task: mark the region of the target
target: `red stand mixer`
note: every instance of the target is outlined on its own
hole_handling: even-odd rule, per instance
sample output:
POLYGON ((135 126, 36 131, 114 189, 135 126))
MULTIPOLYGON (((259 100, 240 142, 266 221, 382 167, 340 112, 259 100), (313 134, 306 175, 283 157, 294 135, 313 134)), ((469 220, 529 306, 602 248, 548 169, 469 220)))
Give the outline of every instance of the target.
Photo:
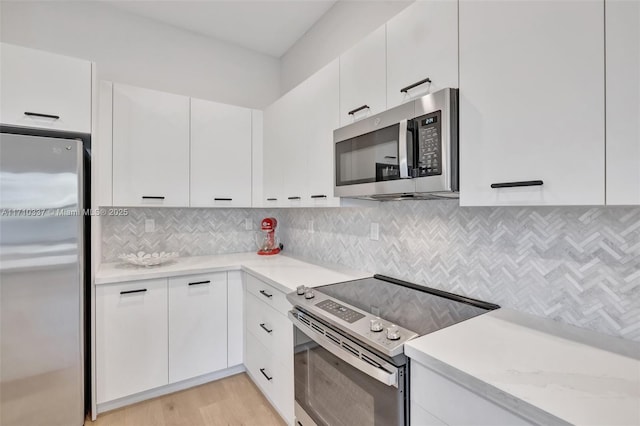
POLYGON ((256 237, 259 249, 257 253, 259 255, 273 255, 278 254, 281 250, 281 246, 278 242, 275 234, 275 230, 277 226, 277 219, 270 217, 262 219, 261 224, 261 229, 262 233, 258 233, 256 237))

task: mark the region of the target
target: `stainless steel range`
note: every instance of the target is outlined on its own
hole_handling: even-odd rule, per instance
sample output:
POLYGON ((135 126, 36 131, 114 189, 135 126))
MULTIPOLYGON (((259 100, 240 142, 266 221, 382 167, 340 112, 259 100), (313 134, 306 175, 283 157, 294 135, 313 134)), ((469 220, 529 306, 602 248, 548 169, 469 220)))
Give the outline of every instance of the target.
POLYGON ((369 278, 327 285, 311 289, 301 286, 287 297, 293 306, 289 316, 295 327, 294 371, 295 381, 295 412, 297 425, 307 426, 318 425, 409 425, 408 363, 404 353, 404 343, 414 338, 430 333, 495 309, 500 306, 379 275, 369 278))

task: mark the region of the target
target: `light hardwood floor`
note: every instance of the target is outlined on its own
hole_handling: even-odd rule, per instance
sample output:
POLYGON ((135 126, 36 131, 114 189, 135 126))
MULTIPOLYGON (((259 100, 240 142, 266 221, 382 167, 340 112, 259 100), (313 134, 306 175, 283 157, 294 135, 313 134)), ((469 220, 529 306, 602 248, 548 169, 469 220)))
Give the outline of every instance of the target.
POLYGON ((160 397, 99 415, 95 423, 88 419, 84 426, 208 426, 212 425, 281 426, 285 423, 246 374, 243 373, 183 391, 160 397))

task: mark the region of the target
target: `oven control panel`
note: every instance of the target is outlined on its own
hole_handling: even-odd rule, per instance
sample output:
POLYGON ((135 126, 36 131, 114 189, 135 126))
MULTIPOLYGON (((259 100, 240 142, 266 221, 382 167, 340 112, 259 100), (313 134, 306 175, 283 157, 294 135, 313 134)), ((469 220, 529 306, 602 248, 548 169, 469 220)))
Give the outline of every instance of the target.
POLYGON ((414 171, 414 177, 422 177, 442 175, 442 143, 441 120, 441 110, 414 119, 414 127, 416 132, 416 168, 414 171))
POLYGON ((358 320, 364 317, 364 315, 356 311, 334 301, 330 299, 326 299, 316 304, 316 306, 328 312, 349 323, 353 323, 358 320))

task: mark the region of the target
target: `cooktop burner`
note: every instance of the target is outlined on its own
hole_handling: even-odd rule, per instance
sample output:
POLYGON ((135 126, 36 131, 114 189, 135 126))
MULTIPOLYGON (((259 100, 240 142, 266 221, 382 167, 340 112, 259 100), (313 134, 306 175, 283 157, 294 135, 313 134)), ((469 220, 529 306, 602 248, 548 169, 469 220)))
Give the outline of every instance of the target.
POLYGON ((297 292, 291 293, 286 297, 300 311, 300 315, 308 314, 328 323, 344 333, 360 341, 386 355, 392 357, 402 353, 404 342, 466 320, 500 307, 499 306, 477 300, 379 275, 373 277, 327 285, 310 289, 300 286, 297 292))

